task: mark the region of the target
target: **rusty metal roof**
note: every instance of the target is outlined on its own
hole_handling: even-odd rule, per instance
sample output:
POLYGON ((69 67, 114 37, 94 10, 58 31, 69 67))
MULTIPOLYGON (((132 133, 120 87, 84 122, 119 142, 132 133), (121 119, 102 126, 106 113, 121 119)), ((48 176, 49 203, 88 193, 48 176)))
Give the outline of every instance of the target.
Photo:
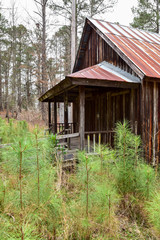
POLYGON ((55 96, 58 96, 62 94, 67 90, 68 91, 72 91, 73 88, 79 86, 77 85, 89 86, 113 88, 113 87, 118 88, 135 88, 139 86, 140 80, 139 78, 128 73, 118 67, 115 66, 105 61, 104 61, 99 64, 84 69, 71 74, 66 76, 64 80, 59 83, 42 95, 39 99, 41 101, 52 101, 55 96))
POLYGON ((126 26, 122 26, 117 24, 111 23, 104 21, 92 19, 88 20, 103 34, 112 42, 113 42, 116 47, 132 61, 146 76, 151 77, 160 78, 160 35, 156 33, 153 33, 141 30, 126 26))
POLYGON ((77 72, 71 74, 66 77, 74 78, 93 79, 102 80, 115 81, 122 82, 126 82, 139 83, 140 81, 140 79, 139 78, 132 75, 131 74, 124 71, 118 67, 115 66, 105 61, 102 62, 102 63, 86 68, 77 72))

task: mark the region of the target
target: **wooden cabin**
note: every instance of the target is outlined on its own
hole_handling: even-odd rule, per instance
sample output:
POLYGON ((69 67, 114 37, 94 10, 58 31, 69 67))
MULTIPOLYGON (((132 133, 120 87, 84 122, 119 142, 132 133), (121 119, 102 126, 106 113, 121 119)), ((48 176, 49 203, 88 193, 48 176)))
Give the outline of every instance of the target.
POLYGON ((148 32, 129 27, 98 20, 87 18, 85 24, 77 55, 74 66, 73 73, 65 77, 65 79, 41 96, 39 100, 43 102, 48 102, 49 110, 49 125, 55 133, 62 130, 62 124, 65 135, 68 133, 68 137, 79 137, 80 141, 80 149, 84 149, 85 145, 86 137, 94 142, 99 141, 112 144, 115 124, 118 121, 129 120, 132 129, 136 134, 140 134, 142 138, 145 154, 147 161, 155 164, 159 159, 160 135, 160 108, 160 34, 148 32), (64 123, 57 123, 57 102, 64 102, 64 123), (68 105, 71 102, 73 106, 73 121, 68 124, 68 105), (52 101, 54 110, 51 112, 51 105, 52 101), (70 132, 66 131, 70 128, 70 132))

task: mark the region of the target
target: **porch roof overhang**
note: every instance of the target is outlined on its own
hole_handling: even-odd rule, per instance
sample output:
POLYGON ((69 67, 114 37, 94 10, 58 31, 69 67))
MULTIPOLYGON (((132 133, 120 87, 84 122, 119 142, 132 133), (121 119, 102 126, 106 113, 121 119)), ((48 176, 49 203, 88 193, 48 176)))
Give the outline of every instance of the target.
POLYGON ((39 101, 44 102, 50 102, 54 101, 54 99, 59 97, 59 101, 63 100, 62 96, 64 92, 69 92, 68 101, 72 102, 75 95, 77 95, 78 90, 77 92, 76 90, 78 86, 87 86, 88 89, 93 87, 98 88, 136 88, 138 87, 140 83, 140 79, 139 78, 128 73, 115 66, 104 61, 102 63, 86 68, 82 70, 66 76, 64 80, 63 80, 45 93, 39 98, 39 101))

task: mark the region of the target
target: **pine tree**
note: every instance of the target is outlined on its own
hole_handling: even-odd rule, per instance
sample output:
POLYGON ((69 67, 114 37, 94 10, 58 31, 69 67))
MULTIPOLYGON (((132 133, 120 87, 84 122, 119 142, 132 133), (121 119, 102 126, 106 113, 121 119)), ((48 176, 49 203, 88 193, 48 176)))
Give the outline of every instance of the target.
MULTIPOLYGON (((109 10, 113 9, 114 6, 117 1, 118 0, 77 0, 76 3, 76 14, 75 18, 76 26, 75 33, 76 37, 75 46, 76 52, 79 40, 79 36, 81 36, 82 28, 84 23, 84 19, 87 17, 97 17, 103 14, 109 10)), ((72 28, 71 29, 72 14, 72 0, 63 0, 57 3, 57 1, 53 0, 51 0, 49 7, 53 12, 56 16, 60 16, 61 22, 63 17, 65 24, 65 26, 69 26, 70 30, 70 35, 69 33, 68 38, 67 42, 70 42, 71 38, 71 34, 72 28)), ((71 58, 71 54, 70 52, 70 56, 71 58)))
POLYGON ((2 49, 3 51, 6 39, 5 34, 7 30, 7 21, 4 16, 0 13, 0 111, 4 110, 3 109, 3 98, 2 93, 3 85, 2 87, 3 78, 2 74, 3 74, 2 62, 3 54, 2 49))
POLYGON ((159 23, 160 17, 160 10, 159 8, 160 0, 138 0, 138 6, 137 8, 133 7, 132 10, 132 11, 134 15, 133 23, 131 23, 131 26, 138 28, 155 32, 159 33, 160 21, 159 23))

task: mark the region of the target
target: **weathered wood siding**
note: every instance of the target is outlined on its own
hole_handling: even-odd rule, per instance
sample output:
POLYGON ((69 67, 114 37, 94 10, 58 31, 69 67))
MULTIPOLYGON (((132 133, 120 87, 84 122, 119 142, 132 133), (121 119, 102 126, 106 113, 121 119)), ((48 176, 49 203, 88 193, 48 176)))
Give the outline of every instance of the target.
POLYGON ((134 72, 122 58, 105 42, 94 30, 95 29, 92 29, 90 35, 84 56, 84 60, 79 70, 92 66, 101 62, 105 60, 106 61, 117 66, 133 75, 135 75, 137 76, 134 72))
POLYGON ((146 160, 154 165, 155 165, 158 160, 159 156, 160 135, 159 131, 160 129, 160 84, 155 81, 150 82, 148 78, 147 81, 144 81, 142 86, 141 95, 141 134, 144 147, 144 151, 146 160))
MULTIPOLYGON (((86 98, 85 111, 86 118, 85 123, 85 131, 100 131, 111 130, 114 126, 117 121, 122 121, 124 118, 130 121, 133 131, 141 135, 144 149, 144 154, 147 161, 154 164, 159 160, 160 162, 160 156, 159 152, 160 148, 160 83, 158 83, 153 79, 145 78, 142 84, 139 89, 133 90, 130 89, 128 93, 117 95, 117 89, 108 90, 107 89, 105 93, 100 91, 95 94, 93 98, 86 98)), ((131 68, 99 35, 92 29, 89 37, 84 56, 84 60, 79 70, 86 68, 99 63, 105 60, 106 61, 114 65, 135 76, 138 76, 131 68)), ((78 121, 79 113, 76 112, 74 118, 74 119, 78 121)), ((78 101, 75 106, 75 109, 78 109, 78 101)), ((119 91, 123 91, 120 88, 119 91)))
MULTIPOLYGON (((85 99, 85 132, 100 131, 112 131, 115 127, 115 123, 118 121, 124 122, 122 121, 125 119, 129 121, 134 132, 140 133, 139 116, 140 110, 139 105, 139 96, 140 92, 138 88, 134 90, 128 89, 122 90, 118 92, 113 90, 106 90, 108 89, 102 91, 97 89, 98 90, 90 95, 86 94, 85 99)), ((79 103, 78 98, 74 103, 74 122, 79 122, 79 103)), ((102 142, 107 143, 106 139, 102 137, 102 142)))

